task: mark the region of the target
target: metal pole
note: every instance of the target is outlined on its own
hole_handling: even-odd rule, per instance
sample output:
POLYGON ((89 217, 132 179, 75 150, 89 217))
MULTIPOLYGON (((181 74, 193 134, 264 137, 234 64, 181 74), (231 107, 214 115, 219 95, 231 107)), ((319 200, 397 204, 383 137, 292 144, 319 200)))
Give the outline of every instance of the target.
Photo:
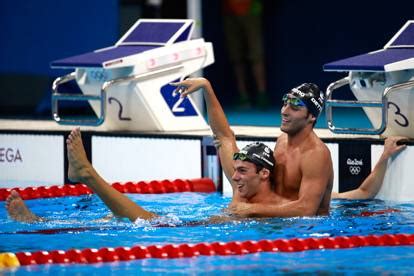
MULTIPOLYGON (((187 0, 187 17, 188 19, 192 19, 195 21, 195 25, 193 30, 192 39, 201 38, 202 36, 202 5, 201 0, 187 0)), ((191 95, 201 114, 204 114, 204 104, 203 93, 196 93, 191 95)), ((192 76, 197 77, 202 77, 203 75, 203 71, 202 69, 192 74, 192 76)))

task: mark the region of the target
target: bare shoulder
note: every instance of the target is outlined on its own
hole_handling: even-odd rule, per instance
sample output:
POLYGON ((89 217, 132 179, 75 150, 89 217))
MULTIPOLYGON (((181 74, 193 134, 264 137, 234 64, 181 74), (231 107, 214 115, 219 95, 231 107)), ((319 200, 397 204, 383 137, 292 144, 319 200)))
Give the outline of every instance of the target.
POLYGON ((287 135, 284 133, 282 134, 277 138, 276 143, 274 150, 276 151, 278 148, 282 148, 282 147, 286 146, 287 140, 287 135))
POLYGON ((315 134, 316 135, 313 135, 311 139, 309 139, 308 147, 307 148, 310 153, 315 154, 328 154, 330 157, 330 151, 324 142, 315 134))
POLYGON ((331 154, 329 149, 326 145, 320 138, 315 135, 315 137, 312 137, 305 147, 303 151, 303 158, 302 160, 306 163, 312 163, 316 164, 320 163, 325 165, 323 166, 329 165, 327 164, 332 164, 331 158, 331 154))
POLYGON ((316 144, 317 146, 314 148, 322 153, 320 154, 323 154, 327 156, 328 157, 330 157, 331 156, 330 151, 326 144, 320 139, 318 137, 316 144))
POLYGON ((333 179, 334 175, 333 166, 330 152, 327 146, 322 142, 321 143, 317 142, 315 146, 307 150, 302 156, 300 163, 301 170, 303 179, 312 179, 316 181, 325 187, 332 188, 333 179))

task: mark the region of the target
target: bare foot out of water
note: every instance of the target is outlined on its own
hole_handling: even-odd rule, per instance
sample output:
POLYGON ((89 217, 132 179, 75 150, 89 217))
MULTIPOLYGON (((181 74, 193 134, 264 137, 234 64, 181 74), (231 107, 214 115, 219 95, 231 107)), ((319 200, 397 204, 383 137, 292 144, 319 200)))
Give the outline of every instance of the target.
POLYGON ((6 203, 6 208, 10 217, 15 220, 25 222, 36 222, 43 221, 43 219, 37 216, 29 210, 22 198, 20 196, 18 192, 14 190, 13 189, 8 197, 7 196, 6 203))
POLYGON ((76 128, 71 131, 66 141, 67 147, 67 154, 69 166, 68 171, 68 176, 71 181, 78 181, 82 182, 84 177, 88 174, 92 168, 90 163, 87 158, 86 154, 81 137, 80 128, 76 128))

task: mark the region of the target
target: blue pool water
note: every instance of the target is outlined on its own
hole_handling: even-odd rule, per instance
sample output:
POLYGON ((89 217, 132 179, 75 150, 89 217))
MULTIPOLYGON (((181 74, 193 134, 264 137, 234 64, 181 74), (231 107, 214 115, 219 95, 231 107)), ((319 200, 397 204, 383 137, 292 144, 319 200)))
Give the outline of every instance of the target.
MULTIPOLYGON (((97 220, 108 214, 106 207, 95 195, 89 196, 30 200, 26 203, 36 214, 49 218, 48 222, 32 224, 20 223, 8 219, 4 208, 0 208, 0 252, 14 252, 79 248, 77 249, 91 248, 178 243, 221 242, 286 238, 331 237, 356 235, 414 233, 414 203, 383 202, 378 200, 360 201, 337 200, 332 202, 331 215, 327 217, 256 219, 218 224, 204 224, 196 226, 185 226, 188 221, 204 221, 210 216, 220 214, 222 209, 226 207, 230 200, 217 194, 181 193, 183 194, 141 195, 129 195, 132 199, 148 209, 164 216, 163 223, 168 223, 176 227, 158 227, 150 223, 132 224, 126 221, 112 220, 104 222, 97 220), (373 212, 391 208, 398 209, 398 212, 386 213, 369 216, 360 216, 364 212, 373 212)), ((146 259, 134 261, 88 265, 56 265, 24 266, 8 274, 23 274, 35 272, 66 274, 84 274, 88 273, 103 274, 122 272, 160 274, 158 273, 191 274, 237 274, 242 272, 251 274, 300 273, 391 273, 414 274, 414 246, 395 246, 393 247, 371 247, 331 250, 315 250, 293 253, 262 253, 238 256, 218 256, 176 259, 146 259)))

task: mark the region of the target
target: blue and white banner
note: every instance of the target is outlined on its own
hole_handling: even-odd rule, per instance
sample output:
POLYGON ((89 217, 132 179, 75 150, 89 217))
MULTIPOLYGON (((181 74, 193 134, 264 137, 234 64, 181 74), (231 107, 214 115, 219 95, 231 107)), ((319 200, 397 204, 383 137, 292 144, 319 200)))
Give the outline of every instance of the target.
POLYGON ((63 135, 35 135, 13 134, 0 134, 0 187, 17 187, 38 186, 63 184, 64 180, 64 140, 63 135))

